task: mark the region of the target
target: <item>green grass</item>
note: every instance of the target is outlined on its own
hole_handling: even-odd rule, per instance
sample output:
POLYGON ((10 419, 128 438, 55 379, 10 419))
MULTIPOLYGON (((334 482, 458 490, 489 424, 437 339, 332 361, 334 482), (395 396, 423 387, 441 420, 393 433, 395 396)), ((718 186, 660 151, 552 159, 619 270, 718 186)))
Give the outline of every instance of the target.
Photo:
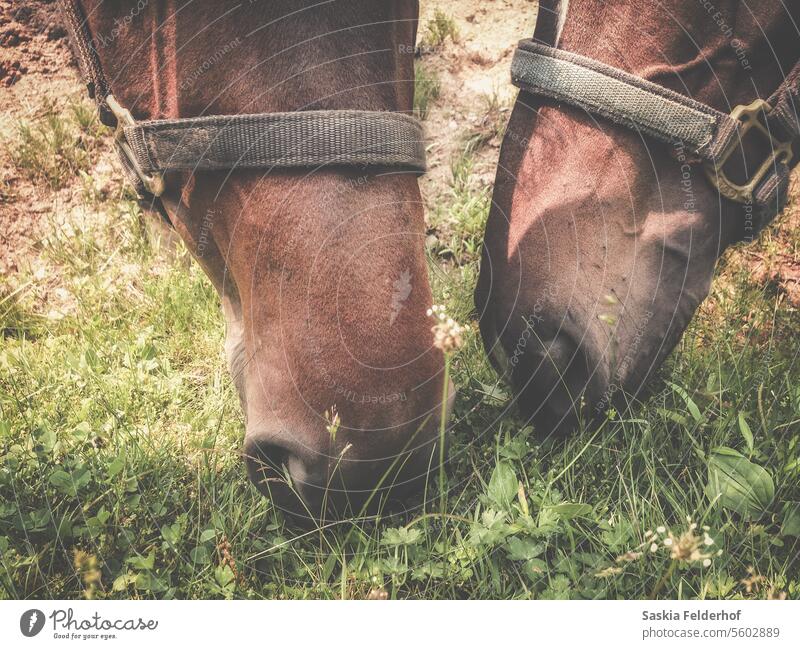
POLYGON ((448 39, 455 43, 459 41, 459 32, 458 27, 454 19, 443 12, 437 9, 431 19, 427 23, 422 37, 420 41, 419 48, 421 52, 427 53, 444 45, 448 39))
POLYGON ((800 390, 796 312, 778 302, 773 291, 756 288, 736 252, 727 255, 711 296, 664 368, 654 395, 622 417, 613 413, 599 430, 582 430, 563 442, 540 440, 519 422, 507 392, 490 369, 475 329, 471 291, 476 278, 480 239, 490 199, 488 190, 470 182, 472 154, 469 147, 454 161, 449 198, 430 216, 440 236, 430 255, 434 296, 467 328, 464 347, 452 357, 450 369, 458 390, 444 508, 433 476, 425 514, 340 525, 310 532, 293 530, 249 482, 238 454, 243 434, 242 417, 222 354, 223 326, 214 290, 197 266, 165 261, 145 240, 138 207, 124 196, 84 192, 88 210, 106 214, 99 224, 77 218, 73 231, 55 230, 42 251, 48 278, 20 277, 0 298, 0 596, 42 598, 204 597, 359 598, 384 591, 392 598, 591 598, 800 596, 797 537, 790 534, 791 504, 800 501, 800 390), (776 495, 749 521, 705 496, 710 450, 732 446, 769 473, 776 495), (686 516, 708 528, 714 554, 711 566, 673 560, 665 546, 651 554, 647 532, 663 525, 678 534, 687 528, 686 516), (75 298, 61 317, 48 317, 49 305, 38 288, 42 282, 56 282, 75 298))
POLYGON ((421 121, 427 118, 430 104, 439 98, 441 87, 440 80, 436 72, 427 68, 421 63, 417 62, 415 65, 415 77, 414 100, 413 108, 416 115, 421 121))
POLYGON ((17 137, 8 143, 7 154, 15 168, 30 180, 45 183, 52 189, 60 189, 77 173, 90 167, 102 135, 107 131, 99 121, 93 108, 84 101, 72 101, 64 112, 52 103, 45 103, 34 121, 21 121, 17 126, 17 137))

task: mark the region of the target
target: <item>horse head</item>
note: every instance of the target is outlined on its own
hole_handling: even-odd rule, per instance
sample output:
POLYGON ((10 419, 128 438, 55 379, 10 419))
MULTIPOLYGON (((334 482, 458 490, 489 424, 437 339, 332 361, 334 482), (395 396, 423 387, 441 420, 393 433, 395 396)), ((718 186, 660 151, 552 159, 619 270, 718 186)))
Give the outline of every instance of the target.
MULTIPOLYGON (((555 72, 539 79, 545 90, 532 95, 522 87, 503 141, 476 297, 485 345, 497 369, 510 378, 523 411, 539 423, 543 433, 572 430, 581 418, 600 419, 610 405, 624 405, 623 395, 637 395, 677 342, 709 289, 717 258, 732 243, 752 239, 765 219, 753 203, 729 200, 715 175, 682 140, 652 137, 659 127, 678 134, 677 119, 649 127, 640 125, 672 113, 675 105, 688 105, 700 115, 721 113, 726 116, 776 92, 798 60, 797 7, 778 3, 750 4, 733 0, 674 4, 588 0, 580 2, 541 2, 534 42, 560 48, 542 65, 555 72), (629 75, 666 98, 655 106, 671 102, 670 111, 645 115, 617 89, 629 75), (578 82, 569 87, 562 72, 571 65, 578 82), (607 85, 598 84, 594 68, 605 70, 607 85), (580 94, 586 109, 569 101, 580 94), (634 121, 626 124, 625 110, 634 121)), ((726 174, 746 179, 766 159, 772 165, 768 149, 736 141, 726 174)))
MULTIPOLYGON (((227 326, 226 355, 246 417, 244 456, 249 475, 258 488, 291 513, 316 519, 363 511, 418 487, 427 475, 436 451, 442 405, 443 355, 433 344, 430 318, 425 314, 432 301, 424 252, 423 208, 415 172, 372 165, 329 165, 312 168, 252 169, 233 168, 167 171, 157 203, 219 292, 227 326)), ((116 103, 130 111, 133 121, 193 118, 200 116, 359 110, 411 113, 414 83, 413 56, 418 8, 416 2, 225 2, 207 0, 138 3, 85 0, 76 3, 85 18, 94 53, 116 103)), ((187 138, 203 138, 203 130, 194 130, 187 138)))

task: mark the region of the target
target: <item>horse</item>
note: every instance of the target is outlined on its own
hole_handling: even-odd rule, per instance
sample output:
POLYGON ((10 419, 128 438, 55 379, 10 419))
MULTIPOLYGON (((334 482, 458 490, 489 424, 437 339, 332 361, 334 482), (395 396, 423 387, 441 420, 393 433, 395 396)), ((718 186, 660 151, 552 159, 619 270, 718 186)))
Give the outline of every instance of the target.
MULTIPOLYGON (((413 133, 414 50, 419 3, 402 0, 376 3, 369 0, 276 0, 268 3, 225 0, 61 0, 73 45, 104 122, 115 127, 124 164, 150 208, 166 217, 218 291, 226 325, 225 355, 246 417, 243 456, 248 475, 257 488, 293 519, 318 522, 369 513, 396 503, 420 488, 439 456, 439 427, 452 405, 452 389, 444 391, 443 352, 435 346, 428 311, 432 300, 424 249, 425 226, 417 170, 393 163, 401 154, 351 155, 350 140, 369 130, 413 133), (304 158, 244 164, 255 147, 275 145, 304 148, 304 158), (160 145, 170 147, 162 173, 142 168, 160 145), (203 155, 212 148, 223 159, 204 163, 170 164, 182 156, 203 155), (228 123, 248 134, 247 146, 235 141, 233 154, 220 149, 235 140, 228 123)), ((423 147, 422 141, 398 147, 423 147)))
POLYGON ((566 435, 583 422, 601 422, 612 406, 621 409, 648 390, 648 383, 679 339, 709 290, 717 259, 733 243, 751 240, 784 202, 792 145, 797 149, 800 84, 800 5, 781 3, 747 3, 736 0, 665 3, 542 0, 532 42, 521 43, 511 72, 520 89, 502 144, 475 297, 484 345, 496 369, 511 382, 519 408, 542 435, 566 435), (731 143, 712 152, 712 135, 697 136, 711 123, 721 125, 714 137, 731 143), (777 125, 763 100, 774 95, 782 111, 783 127, 777 125))

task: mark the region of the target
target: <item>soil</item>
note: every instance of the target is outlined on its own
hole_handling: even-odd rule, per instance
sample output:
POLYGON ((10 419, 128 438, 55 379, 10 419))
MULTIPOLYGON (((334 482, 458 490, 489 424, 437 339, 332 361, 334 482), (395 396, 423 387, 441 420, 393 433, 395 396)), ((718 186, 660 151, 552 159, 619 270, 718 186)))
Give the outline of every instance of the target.
POLYGON ((0 140, 2 156, 0 170, 0 276, 29 267, 38 255, 37 248, 58 197, 46 188, 39 187, 23 178, 9 162, 7 152, 20 120, 33 118, 49 98, 57 107, 83 91, 56 5, 53 0, 0 0, 0 140))
MULTIPOLYGON (((516 43, 521 39, 532 36, 536 20, 537 4, 534 0, 459 0, 455 2, 433 1, 421 2, 420 24, 418 41, 425 42, 426 26, 438 10, 454 19, 458 32, 456 43, 449 39, 431 51, 423 47, 419 62, 437 75, 441 83, 441 94, 433 104, 425 121, 426 131, 432 143, 428 150, 429 173, 422 179, 421 187, 429 207, 445 193, 451 178, 451 164, 463 146, 464 135, 487 128, 484 120, 499 117, 505 122, 518 90, 510 83, 510 65, 516 43), (497 105, 500 115, 487 115, 487 105, 492 98, 497 105)), ((478 151, 472 181, 487 186, 493 185, 501 138, 494 136, 478 151)))
POLYGON ((64 59, 63 48, 59 43, 66 35, 56 8, 54 1, 32 0, 25 2, 13 2, 9 0, 1 0, 0 5, 0 62, 0 85, 10 87, 27 74, 48 74, 61 65, 64 59))

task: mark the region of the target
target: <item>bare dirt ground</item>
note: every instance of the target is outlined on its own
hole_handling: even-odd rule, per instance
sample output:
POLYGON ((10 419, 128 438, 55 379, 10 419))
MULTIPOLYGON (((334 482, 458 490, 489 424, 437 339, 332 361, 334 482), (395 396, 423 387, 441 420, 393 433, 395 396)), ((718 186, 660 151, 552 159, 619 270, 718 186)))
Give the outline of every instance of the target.
MULTIPOLYGON (((440 97, 435 101, 426 120, 426 131, 432 143, 428 151, 429 172, 422 181, 422 189, 429 203, 439 198, 450 180, 451 164, 463 143, 463 137, 472 132, 492 127, 484 121, 499 118, 506 121, 517 92, 510 82, 510 63, 516 43, 521 39, 533 35, 538 4, 533 0, 460 0, 448 2, 439 0, 421 3, 419 40, 423 42, 421 63, 437 75, 441 83, 440 97), (459 34, 456 41, 448 40, 431 51, 424 47, 426 26, 438 10, 454 20, 459 34)), ((493 183, 501 139, 495 135, 478 152, 472 180, 490 187, 493 183)))
POLYGON ((48 214, 52 214, 54 205, 62 202, 75 188, 64 189, 60 200, 50 191, 26 179, 10 163, 8 152, 20 120, 34 120, 49 100, 56 106, 63 106, 68 99, 83 91, 56 7, 52 1, 30 0, 23 2, 0 0, 0 141, 2 157, 0 161, 0 275, 17 271, 28 265, 37 254, 36 247, 44 232, 48 214))
MULTIPOLYGON (((493 182, 503 124, 507 118, 517 90, 509 83, 509 66, 516 41, 533 33, 537 8, 535 0, 428 0, 421 3, 420 42, 426 37, 426 26, 438 11, 452 18, 458 35, 420 53, 419 64, 438 78, 440 93, 431 105, 425 122, 429 141, 429 172, 422 180, 422 191, 430 209, 447 195, 452 178, 452 165, 468 137, 480 132, 485 137, 476 154, 469 182, 489 189, 493 182)), ((70 100, 85 96, 53 0, 0 0, 0 278, 35 267, 40 241, 59 214, 70 211, 77 204, 82 187, 79 178, 55 192, 20 175, 7 154, 21 120, 34 119, 46 106, 65 107, 70 100)), ((800 226, 796 182, 793 204, 772 237, 770 248, 762 250, 751 247, 742 253, 757 282, 775 284, 794 306, 800 306, 800 253, 789 234, 800 226)), ((118 182, 117 162, 110 146, 98 152, 91 176, 118 182)))

